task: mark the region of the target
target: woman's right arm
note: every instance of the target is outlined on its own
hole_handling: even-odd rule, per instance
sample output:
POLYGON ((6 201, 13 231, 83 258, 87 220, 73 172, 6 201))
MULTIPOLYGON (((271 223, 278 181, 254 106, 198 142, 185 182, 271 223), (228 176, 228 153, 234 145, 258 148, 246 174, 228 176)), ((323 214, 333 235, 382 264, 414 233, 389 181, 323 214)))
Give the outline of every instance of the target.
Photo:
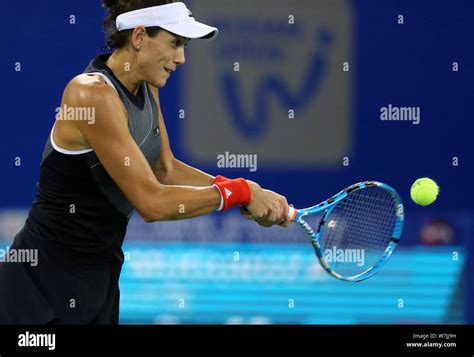
POLYGON ((62 102, 69 107, 95 108, 95 119, 92 124, 86 121, 80 121, 76 122, 81 133, 95 153, 105 169, 146 222, 189 218, 209 213, 216 210, 220 203, 220 192, 214 187, 165 186, 158 181, 145 157, 131 135, 128 126, 128 120, 125 108, 114 90, 108 85, 99 80, 85 81, 77 77, 66 87, 62 102))

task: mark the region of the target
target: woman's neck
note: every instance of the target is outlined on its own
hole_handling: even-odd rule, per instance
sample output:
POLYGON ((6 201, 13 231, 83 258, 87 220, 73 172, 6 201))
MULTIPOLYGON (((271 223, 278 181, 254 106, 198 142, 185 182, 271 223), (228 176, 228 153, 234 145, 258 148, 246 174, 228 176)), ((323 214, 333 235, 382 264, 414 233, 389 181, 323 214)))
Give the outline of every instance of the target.
POLYGON ((108 59, 105 64, 111 69, 114 74, 120 81, 133 95, 137 95, 140 87, 140 83, 130 69, 131 64, 133 60, 127 52, 124 51, 119 53, 114 52, 108 59))

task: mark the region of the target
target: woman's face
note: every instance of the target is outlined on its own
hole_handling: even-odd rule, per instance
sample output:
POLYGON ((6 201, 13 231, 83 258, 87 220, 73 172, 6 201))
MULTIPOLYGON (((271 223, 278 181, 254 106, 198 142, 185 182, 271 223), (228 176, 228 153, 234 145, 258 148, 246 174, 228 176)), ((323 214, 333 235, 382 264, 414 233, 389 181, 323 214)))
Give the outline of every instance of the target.
POLYGON ((185 63, 185 55, 184 51, 189 39, 172 34, 162 29, 155 37, 143 36, 143 43, 137 54, 137 63, 141 79, 154 86, 160 88, 164 87, 172 72, 176 70, 177 66, 185 63))

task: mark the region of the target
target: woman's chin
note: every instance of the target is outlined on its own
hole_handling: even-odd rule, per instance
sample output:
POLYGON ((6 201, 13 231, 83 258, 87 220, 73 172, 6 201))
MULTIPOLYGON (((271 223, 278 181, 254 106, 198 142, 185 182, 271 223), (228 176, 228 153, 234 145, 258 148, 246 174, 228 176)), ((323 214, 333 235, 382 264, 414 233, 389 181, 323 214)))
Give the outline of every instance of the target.
POLYGON ((162 80, 152 81, 154 82, 150 82, 148 83, 155 87, 159 88, 163 88, 166 85, 167 79, 160 79, 162 80))

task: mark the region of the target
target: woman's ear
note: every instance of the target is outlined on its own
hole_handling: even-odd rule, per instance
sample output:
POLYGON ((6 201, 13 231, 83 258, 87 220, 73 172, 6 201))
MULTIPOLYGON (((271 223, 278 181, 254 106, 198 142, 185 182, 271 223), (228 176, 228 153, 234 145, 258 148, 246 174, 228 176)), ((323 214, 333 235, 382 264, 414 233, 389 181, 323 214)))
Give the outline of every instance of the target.
POLYGON ((144 41, 144 37, 147 35, 145 27, 141 26, 138 27, 133 30, 133 32, 131 38, 131 44, 134 49, 139 50, 140 50, 142 46, 144 41))

